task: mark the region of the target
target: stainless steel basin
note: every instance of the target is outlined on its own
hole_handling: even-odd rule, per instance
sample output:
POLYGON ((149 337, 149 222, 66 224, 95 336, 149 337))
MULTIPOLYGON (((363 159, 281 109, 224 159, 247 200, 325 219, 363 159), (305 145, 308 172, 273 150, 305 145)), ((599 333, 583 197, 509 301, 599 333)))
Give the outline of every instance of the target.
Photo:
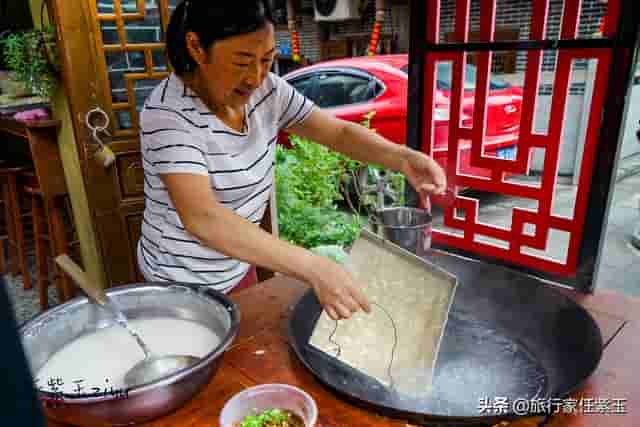
MULTIPOLYGON (((58 421, 79 426, 110 426, 129 425, 147 421, 173 411, 192 399, 197 392, 212 379, 226 350, 236 337, 239 327, 240 315, 237 306, 226 296, 209 288, 186 285, 153 283, 121 286, 108 290, 107 294, 118 304, 129 318, 170 317, 197 322, 213 331, 221 338, 220 344, 196 364, 149 384, 114 393, 103 392, 79 395, 69 394, 63 395, 39 391, 47 416, 58 421)), ((19 329, 30 367, 34 376, 51 356, 67 344, 82 335, 113 324, 112 317, 103 309, 91 303, 84 297, 78 297, 33 318, 19 329)), ((78 360, 78 364, 95 363, 98 370, 100 361, 78 360)))

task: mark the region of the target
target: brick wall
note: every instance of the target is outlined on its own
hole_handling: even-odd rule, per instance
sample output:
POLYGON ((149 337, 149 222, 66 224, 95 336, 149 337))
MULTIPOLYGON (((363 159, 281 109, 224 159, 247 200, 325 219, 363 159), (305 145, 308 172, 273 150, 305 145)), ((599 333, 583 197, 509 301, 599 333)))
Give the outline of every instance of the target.
MULTIPOLYGON (((496 7, 496 27, 506 27, 520 30, 520 39, 528 39, 530 30, 531 12, 531 0, 498 0, 496 7)), ((597 0, 583 0, 582 11, 579 26, 579 37, 590 37, 598 30, 602 16, 606 10, 606 5, 597 0)), ((559 35, 564 0, 551 0, 550 4, 546 38, 555 40, 559 35)), ((455 0, 442 0, 441 5, 440 38, 443 42, 447 33, 452 32, 454 28, 455 0)), ((471 0, 471 6, 470 10, 471 24, 470 31, 479 31, 480 0, 471 0)), ((552 71, 555 67, 555 54, 547 51, 544 56, 543 70, 552 71)), ((519 71, 523 70, 526 65, 526 52, 518 52, 516 66, 519 71)))
MULTIPOLYGON (((325 28, 329 34, 329 39, 333 40, 343 38, 347 36, 370 34, 372 30, 375 18, 375 9, 373 0, 371 0, 360 20, 354 20, 342 22, 330 23, 323 22, 319 23, 315 22, 313 12, 313 0, 302 0, 300 3, 300 8, 297 13, 297 25, 300 37, 301 45, 301 54, 313 62, 318 62, 321 58, 321 33, 325 28)), ((276 39, 278 43, 286 44, 290 44, 290 35, 288 31, 285 27, 278 27, 276 31, 276 39)), ((393 34, 393 29, 391 15, 391 10, 387 8, 385 22, 382 29, 383 34, 393 34)))
MULTIPOLYGON (((300 46, 301 54, 313 62, 320 60, 320 36, 319 29, 314 20, 314 16, 302 15, 297 15, 297 27, 300 39, 300 46)), ((276 29, 276 41, 278 45, 290 45, 290 34, 287 28, 283 26, 276 29)))
MULTIPOLYGON (((372 1, 368 6, 363 16, 361 16, 361 20, 340 22, 333 24, 327 24, 331 39, 337 39, 349 36, 354 36, 363 35, 370 36, 375 20, 375 11, 374 2, 372 1)), ((385 16, 385 20, 382 27, 382 35, 392 35, 394 31, 392 23, 391 10, 387 7, 385 16)), ((359 54, 363 55, 367 52, 362 52, 359 54)))

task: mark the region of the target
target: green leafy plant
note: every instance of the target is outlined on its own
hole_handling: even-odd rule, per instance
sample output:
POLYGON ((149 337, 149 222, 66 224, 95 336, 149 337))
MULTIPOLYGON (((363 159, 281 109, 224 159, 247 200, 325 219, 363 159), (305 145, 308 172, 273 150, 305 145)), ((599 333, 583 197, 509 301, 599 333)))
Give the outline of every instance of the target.
POLYGON ((343 199, 340 189, 343 178, 351 168, 355 167, 355 162, 343 156, 309 140, 295 136, 290 136, 292 148, 287 149, 279 146, 277 150, 276 163, 276 188, 279 228, 282 237, 295 244, 308 248, 324 245, 333 245, 348 246, 358 237, 362 224, 359 217, 339 210, 336 203, 343 199))
MULTIPOLYGON (((342 249, 351 245, 358 236, 363 225, 361 207, 367 209, 375 205, 375 193, 360 194, 353 198, 353 182, 363 170, 367 172, 368 187, 371 188, 371 176, 384 169, 378 166, 365 165, 312 141, 292 135, 289 139, 292 147, 288 149, 278 146, 276 157, 276 188, 279 231, 282 237, 292 243, 309 249, 340 262, 344 261, 345 255, 342 249), (347 211, 341 210, 339 206, 346 207, 347 211)), ((390 185, 400 197, 396 204, 404 202, 404 175, 396 173, 387 174, 390 185)), ((374 131, 370 125, 376 111, 364 115, 361 124, 374 131)))
POLYGON ((15 79, 23 83, 37 94, 49 99, 57 83, 57 73, 58 55, 54 45, 55 37, 53 27, 49 26, 42 29, 12 34, 0 41, 6 63, 9 69, 13 74, 15 79))

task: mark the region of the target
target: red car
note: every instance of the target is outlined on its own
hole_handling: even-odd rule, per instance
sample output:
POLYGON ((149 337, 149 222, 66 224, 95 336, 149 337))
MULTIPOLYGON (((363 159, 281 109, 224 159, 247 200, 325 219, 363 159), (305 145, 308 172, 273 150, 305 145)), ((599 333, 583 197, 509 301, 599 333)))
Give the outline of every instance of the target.
MULTIPOLYGON (((406 131, 408 76, 408 55, 379 55, 381 56, 348 58, 324 62, 296 70, 284 76, 296 89, 323 108, 340 118, 355 122, 361 122, 365 113, 376 111, 370 126, 387 139, 399 144, 406 143, 406 131)), ((488 101, 487 128, 484 150, 485 155, 514 160, 519 132, 523 89, 492 77, 488 101)), ((445 168, 447 160, 449 111, 451 94, 451 62, 437 62, 437 85, 434 115, 434 158, 445 168)), ((463 124, 470 125, 474 107, 476 68, 468 63, 465 73, 465 87, 463 107, 463 124)), ((489 171, 472 167, 470 163, 470 142, 461 145, 460 162, 460 173, 487 176, 489 171)))

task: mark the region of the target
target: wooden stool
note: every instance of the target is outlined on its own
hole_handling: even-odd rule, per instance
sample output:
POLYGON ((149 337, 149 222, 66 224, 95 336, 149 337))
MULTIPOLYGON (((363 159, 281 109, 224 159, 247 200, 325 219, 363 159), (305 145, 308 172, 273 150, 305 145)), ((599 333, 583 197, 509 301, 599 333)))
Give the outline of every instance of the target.
POLYGON ((11 272, 15 275, 21 274, 23 278, 24 289, 31 289, 30 275, 28 266, 27 251, 24 229, 24 223, 25 213, 23 213, 20 201, 21 195, 19 191, 18 180, 19 175, 31 169, 25 166, 16 166, 14 167, 0 167, 0 177, 3 181, 2 188, 2 199, 4 207, 5 221, 9 255, 11 262, 11 272))
MULTIPOLYGON (((50 284, 49 275, 49 263, 53 263, 53 258, 62 251, 68 253, 72 252, 70 248, 78 243, 68 239, 65 224, 65 197, 61 196, 57 197, 53 200, 46 200, 42 190, 32 182, 24 186, 24 192, 31 196, 31 215, 32 219, 35 251, 37 282, 41 309, 45 311, 48 307, 48 288, 50 284)), ((55 265, 54 269, 55 273, 54 278, 60 300, 64 302, 74 297, 74 290, 63 273, 55 265)))

